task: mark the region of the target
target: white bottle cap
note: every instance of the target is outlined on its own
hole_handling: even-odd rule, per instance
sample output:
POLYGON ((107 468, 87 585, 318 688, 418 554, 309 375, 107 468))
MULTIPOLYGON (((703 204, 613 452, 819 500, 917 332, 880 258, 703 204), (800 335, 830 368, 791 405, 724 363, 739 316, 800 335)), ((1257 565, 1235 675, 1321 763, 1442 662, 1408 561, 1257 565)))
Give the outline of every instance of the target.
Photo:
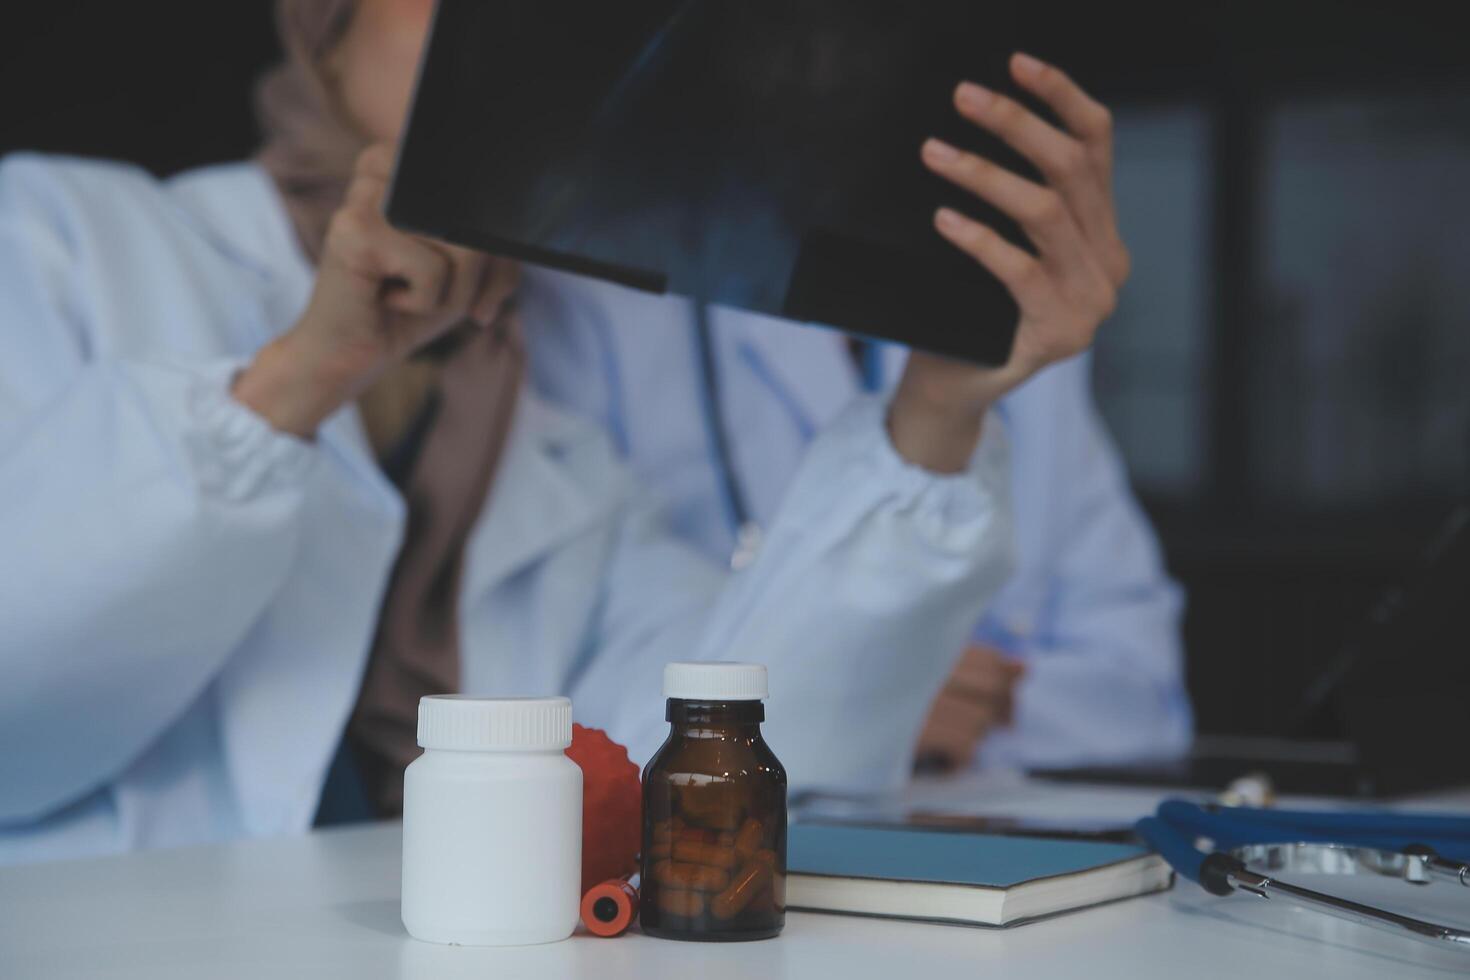
POLYGON ((676 662, 667 664, 664 671, 663 692, 665 698, 699 701, 741 701, 764 700, 768 697, 767 668, 762 664, 727 662, 676 662))
POLYGON ((422 748, 469 751, 544 750, 564 749, 570 745, 572 736, 572 712, 570 699, 563 697, 514 698, 491 698, 460 695, 423 696, 419 703, 417 741, 422 748))

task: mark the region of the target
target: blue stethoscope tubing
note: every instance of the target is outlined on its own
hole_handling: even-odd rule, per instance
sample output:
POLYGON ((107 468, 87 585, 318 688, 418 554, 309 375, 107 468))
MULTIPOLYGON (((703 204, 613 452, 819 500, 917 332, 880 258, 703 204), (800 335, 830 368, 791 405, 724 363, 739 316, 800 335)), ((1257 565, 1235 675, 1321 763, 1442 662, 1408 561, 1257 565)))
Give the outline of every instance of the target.
POLYGON ((1331 848, 1351 861, 1367 856, 1371 864, 1404 869, 1407 881, 1445 880, 1470 887, 1470 820, 1442 815, 1352 811, 1330 812, 1203 806, 1184 800, 1165 800, 1154 815, 1136 822, 1136 832, 1180 875, 1216 895, 1228 895, 1240 888, 1262 897, 1276 898, 1356 921, 1399 929, 1410 935, 1470 952, 1470 930, 1429 922, 1298 886, 1247 867, 1246 855, 1264 848, 1331 848), (1199 841, 1207 841, 1209 850, 1200 850, 1199 841))
POLYGON ((737 534, 751 522, 751 513, 744 489, 735 468, 721 393, 720 377, 713 341, 708 308, 704 303, 695 301, 693 305, 695 342, 700 378, 700 404, 704 425, 720 481, 720 488, 731 527, 737 534))
MULTIPOLYGON (((699 390, 702 420, 719 480, 719 486, 730 525, 738 540, 754 535, 758 541, 759 530, 754 521, 746 492, 734 463, 731 437, 722 400, 720 372, 713 338, 708 305, 697 300, 692 302, 693 333, 700 381, 699 390)), ((869 393, 881 391, 883 380, 883 351, 881 345, 866 341, 860 348, 860 369, 862 388, 869 393)))
POLYGON ((1184 800, 1167 800, 1160 804, 1155 818, 1145 818, 1151 823, 1162 821, 1170 827, 1189 832, 1194 838, 1210 838, 1215 850, 1228 851, 1246 845, 1301 842, 1341 843, 1399 851, 1415 846, 1426 846, 1445 856, 1470 855, 1470 820, 1446 816, 1389 812, 1319 811, 1282 810, 1239 807, 1206 808, 1184 800))

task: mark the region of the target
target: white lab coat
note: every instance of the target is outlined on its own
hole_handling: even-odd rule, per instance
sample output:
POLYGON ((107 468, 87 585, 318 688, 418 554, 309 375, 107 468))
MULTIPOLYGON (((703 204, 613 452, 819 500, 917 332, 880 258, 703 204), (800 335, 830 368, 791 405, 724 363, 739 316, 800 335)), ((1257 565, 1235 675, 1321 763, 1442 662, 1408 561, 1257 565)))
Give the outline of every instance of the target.
MULTIPOLYGON (((1167 575, 1152 530, 1129 489, 1126 472, 1092 401, 1086 356, 1047 368, 999 405, 1009 439, 1018 560, 1014 575, 987 606, 974 637, 1026 662, 1013 726, 989 733, 981 747, 979 764, 1002 767, 1066 766, 1172 756, 1186 750, 1192 729, 1180 638, 1181 592, 1167 575)), ((523 315, 543 326, 532 334, 534 382, 546 396, 602 421, 642 483, 663 497, 673 530, 715 559, 731 555, 734 530, 702 400, 693 312, 688 300, 645 293, 560 272, 528 268, 522 291, 523 315)), ((709 325, 731 461, 752 519, 766 526, 773 518, 811 440, 863 393, 845 338, 830 330, 792 325, 737 309, 710 309, 709 325)), ((891 345, 885 352, 881 384, 896 381, 907 353, 891 345)))
MULTIPOLYGON (((303 308, 312 278, 268 179, 251 164, 205 169, 163 183, 125 166, 27 156, 0 162, 0 735, 0 862, 305 830, 358 688, 386 581, 403 532, 403 503, 375 464, 352 408, 334 415, 310 444, 276 432, 227 394, 230 376, 303 308)), ((645 761, 666 733, 659 684, 662 664, 672 659, 754 659, 771 665, 767 735, 797 784, 874 786, 902 779, 916 731, 956 648, 1011 566, 1007 465, 1002 427, 991 420, 968 472, 941 478, 904 464, 885 439, 878 403, 860 404, 814 444, 771 528, 762 559, 734 579, 665 532, 598 427, 526 395, 493 494, 468 539, 460 605, 463 688, 471 693, 569 693, 579 722, 606 728, 645 761)))

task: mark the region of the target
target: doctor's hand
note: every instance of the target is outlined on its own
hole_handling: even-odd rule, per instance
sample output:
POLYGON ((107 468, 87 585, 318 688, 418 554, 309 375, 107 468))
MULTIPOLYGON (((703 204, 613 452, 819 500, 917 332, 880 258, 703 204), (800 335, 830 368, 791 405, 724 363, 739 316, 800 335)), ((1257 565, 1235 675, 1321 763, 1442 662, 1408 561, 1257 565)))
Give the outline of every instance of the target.
POLYGON ((924 165, 1015 220, 1035 246, 1036 255, 1012 244, 984 224, 944 207, 934 214, 935 230, 1003 282, 1021 309, 1009 362, 997 368, 984 368, 918 352, 912 355, 894 398, 888 424, 895 446, 910 460, 935 471, 961 471, 973 451, 986 409, 1047 365, 1088 349, 1100 324, 1115 309, 1117 293, 1129 274, 1130 258, 1118 231, 1111 187, 1112 129, 1110 112, 1057 69, 1021 53, 1011 59, 1010 70, 1017 83, 1049 105, 1063 124, 1059 129, 1011 99, 966 81, 954 93, 955 108, 964 118, 996 135, 1035 165, 1046 183, 1036 183, 982 158, 930 138, 920 151, 924 165))
POLYGON ((360 154, 342 206, 332 218, 325 239, 312 295, 305 311, 293 328, 265 347, 235 381, 233 396, 257 412, 278 430, 309 438, 331 412, 360 394, 389 367, 468 318, 488 328, 516 287, 517 264, 392 229, 382 212, 393 160, 393 146, 379 143, 360 154))
POLYGON ((931 707, 915 751, 915 767, 920 769, 947 770, 965 766, 972 761, 980 744, 993 729, 1010 725, 1014 716, 1016 689, 1025 672, 1024 664, 990 647, 975 645, 965 651, 931 707))

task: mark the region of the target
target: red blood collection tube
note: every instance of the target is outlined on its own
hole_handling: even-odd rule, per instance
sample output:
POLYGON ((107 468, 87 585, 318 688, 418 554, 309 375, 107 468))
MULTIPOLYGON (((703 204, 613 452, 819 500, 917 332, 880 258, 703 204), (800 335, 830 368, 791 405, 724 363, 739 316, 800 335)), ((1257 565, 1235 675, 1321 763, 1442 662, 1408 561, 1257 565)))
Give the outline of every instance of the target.
POLYGON ((582 922, 593 935, 604 937, 615 937, 624 932, 638 915, 639 892, 625 877, 606 880, 588 890, 581 901, 580 912, 582 922))

